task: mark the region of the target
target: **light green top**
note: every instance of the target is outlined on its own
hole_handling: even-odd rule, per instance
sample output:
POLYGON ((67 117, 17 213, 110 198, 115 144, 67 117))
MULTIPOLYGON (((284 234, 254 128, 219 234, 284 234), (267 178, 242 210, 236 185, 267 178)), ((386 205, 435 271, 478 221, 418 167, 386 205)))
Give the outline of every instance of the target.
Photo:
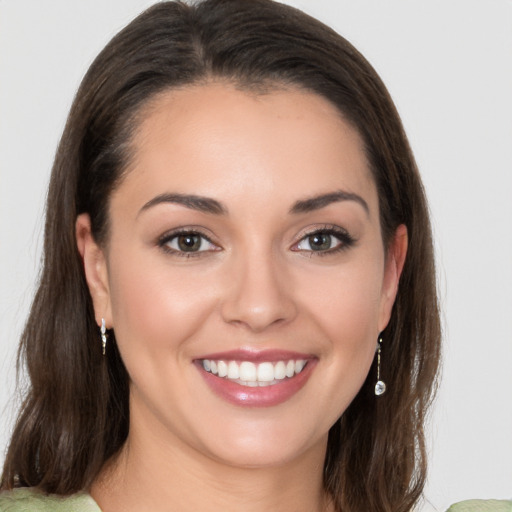
POLYGON ((0 493, 0 512, 101 512, 100 508, 89 494, 77 494, 67 497, 62 497, 54 495, 46 495, 29 488, 20 488, 12 491, 8 491, 0 493))
MULTIPOLYGON (((99 507, 90 495, 85 493, 77 494, 67 497, 62 497, 54 495, 45 495, 33 490, 29 488, 20 488, 12 491, 8 491, 0 493, 0 512, 101 512, 99 507)), ((512 501, 490 500, 469 500, 451 506, 447 512, 512 512, 512 501)))
POLYGON ((512 512, 512 501, 504 500, 468 500, 452 505, 447 512, 512 512))

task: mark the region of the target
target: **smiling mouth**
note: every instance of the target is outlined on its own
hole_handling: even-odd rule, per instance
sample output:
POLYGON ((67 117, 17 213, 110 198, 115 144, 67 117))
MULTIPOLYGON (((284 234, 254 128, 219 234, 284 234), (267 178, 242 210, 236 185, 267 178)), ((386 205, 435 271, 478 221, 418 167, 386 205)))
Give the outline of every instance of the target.
POLYGON ((202 367, 205 371, 219 377, 240 385, 250 387, 264 387, 276 385, 292 378, 302 372, 306 366, 308 361, 304 359, 295 359, 283 360, 272 362, 265 362, 255 363, 251 361, 217 360, 211 359, 201 359, 202 367))

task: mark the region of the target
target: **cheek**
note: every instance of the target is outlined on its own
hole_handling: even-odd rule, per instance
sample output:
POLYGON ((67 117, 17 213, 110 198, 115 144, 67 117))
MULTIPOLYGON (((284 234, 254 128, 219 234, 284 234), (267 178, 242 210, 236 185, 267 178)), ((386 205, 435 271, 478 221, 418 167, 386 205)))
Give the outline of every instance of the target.
POLYGON ((117 258, 115 271, 110 274, 110 283, 113 326, 121 349, 129 343, 135 345, 143 343, 151 351, 169 345, 177 345, 191 337, 199 329, 213 307, 214 301, 213 293, 216 287, 210 285, 199 275, 177 269, 171 271, 164 258, 157 257, 151 260, 143 256, 117 258))
POLYGON ((380 309, 383 272, 380 263, 366 264, 362 261, 357 265, 352 265, 335 272, 329 271, 308 281, 303 281, 301 295, 311 311, 332 335, 335 340, 338 336, 349 337, 349 332, 354 334, 354 343, 364 333, 370 334, 376 339, 378 332, 379 313, 380 309))
POLYGON ((310 318, 324 341, 323 348, 324 361, 333 380, 338 382, 339 386, 332 388, 330 399, 344 409, 353 398, 365 380, 374 357, 375 349, 377 343, 382 279, 382 266, 378 262, 372 265, 364 264, 351 266, 345 270, 341 269, 339 273, 333 277, 332 273, 324 276, 317 275, 310 285, 304 284, 300 293, 304 303, 303 310, 309 312, 310 318))

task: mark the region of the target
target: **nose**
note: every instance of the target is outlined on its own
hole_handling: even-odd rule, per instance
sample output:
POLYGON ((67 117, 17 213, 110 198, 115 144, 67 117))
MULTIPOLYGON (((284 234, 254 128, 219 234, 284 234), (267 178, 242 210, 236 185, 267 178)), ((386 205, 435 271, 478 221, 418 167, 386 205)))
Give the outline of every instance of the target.
POLYGON ((296 316, 297 310, 296 305, 293 299, 293 286, 283 263, 278 261, 279 258, 271 254, 262 255, 261 254, 247 257, 241 257, 239 261, 233 263, 230 270, 231 285, 222 305, 222 314, 224 321, 231 324, 245 327, 255 333, 263 331, 273 326, 290 322, 296 316))

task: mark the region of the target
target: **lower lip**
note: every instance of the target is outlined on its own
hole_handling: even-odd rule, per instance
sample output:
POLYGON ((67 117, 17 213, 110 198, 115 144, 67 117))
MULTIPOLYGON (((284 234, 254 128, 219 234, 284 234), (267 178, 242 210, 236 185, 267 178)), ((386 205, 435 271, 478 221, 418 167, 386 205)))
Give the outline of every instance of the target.
POLYGON ((301 373, 297 374, 293 377, 284 379, 276 384, 262 387, 251 387, 242 385, 225 378, 218 377, 204 370, 200 361, 197 361, 197 366, 201 374, 212 391, 228 402, 239 406, 252 407, 269 407, 278 405, 288 400, 300 390, 305 384, 311 375, 316 364, 316 360, 308 360, 306 365, 301 373))

